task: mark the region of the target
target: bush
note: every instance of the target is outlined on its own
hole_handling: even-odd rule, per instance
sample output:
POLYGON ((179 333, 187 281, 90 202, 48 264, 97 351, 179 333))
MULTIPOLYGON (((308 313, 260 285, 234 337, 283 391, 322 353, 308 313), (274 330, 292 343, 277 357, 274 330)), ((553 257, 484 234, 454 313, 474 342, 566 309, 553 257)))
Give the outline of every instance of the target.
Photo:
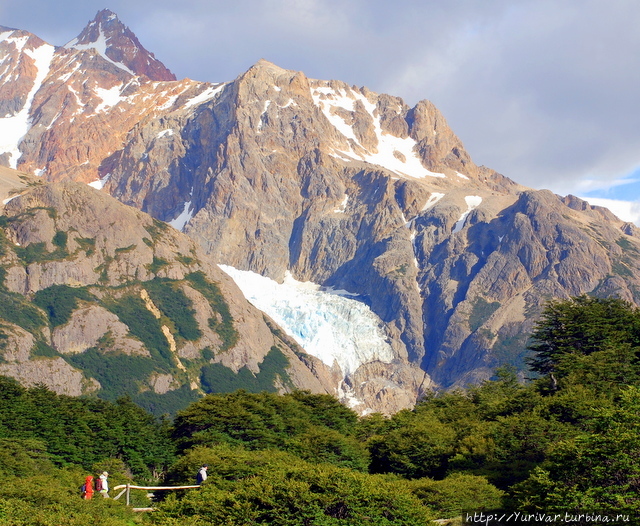
POLYGON ((203 389, 208 393, 229 393, 241 389, 255 394, 264 391, 271 392, 276 392, 275 383, 277 379, 286 384, 291 384, 285 368, 289 365, 288 359, 275 345, 265 357, 263 361, 259 366, 259 373, 254 375, 247 367, 243 367, 236 373, 231 369, 219 363, 209 364, 202 367, 200 379, 203 389))
POLYGON ((500 508, 502 504, 503 492, 488 482, 485 477, 476 476, 458 473, 451 475, 440 481, 428 479, 415 479, 408 484, 414 495, 416 495, 424 505, 447 517, 458 516, 462 510, 488 510, 500 508))
POLYGON ((142 523, 142 519, 121 503, 112 499, 95 498, 89 501, 81 499, 80 487, 84 480, 84 475, 81 471, 57 470, 53 473, 45 475, 41 474, 22 478, 5 478, 0 485, 0 524, 15 526, 58 526, 62 524, 66 526, 84 526, 95 523, 107 526, 130 526, 142 523))
POLYGON ((89 301, 95 301, 95 297, 85 288, 71 287, 67 285, 53 285, 45 289, 38 291, 34 296, 33 302, 48 314, 51 325, 55 327, 66 324, 69 320, 73 312, 77 307, 78 300, 89 301))
POLYGON ((238 340, 239 335, 233 324, 233 318, 225 299, 217 285, 209 281, 203 272, 199 271, 185 276, 193 288, 202 294, 207 300, 214 311, 218 313, 221 319, 220 322, 212 317, 209 321, 210 328, 218 333, 222 340, 221 352, 228 350, 235 346, 238 340))
POLYGON ((46 473, 51 473, 53 469, 53 465, 46 451, 46 446, 44 442, 36 439, 20 439, 2 438, 0 441, 0 478, 11 476, 20 477, 31 476, 46 473))
POLYGON ((41 311, 19 294, 7 292, 0 290, 0 318, 10 323, 17 325, 30 332, 36 332, 47 325, 47 319, 41 311))
POLYGON ((132 356, 121 353, 102 353, 97 347, 92 347, 84 352, 68 356, 66 361, 83 370, 87 376, 95 377, 101 383, 100 397, 106 400, 113 401, 122 396, 135 394, 140 391, 141 384, 156 370, 154 362, 147 357, 141 356, 132 356))
POLYGON ((138 296, 131 294, 122 297, 110 303, 106 304, 106 307, 119 317, 121 321, 127 325, 131 333, 142 341, 153 357, 157 365, 167 372, 172 365, 173 361, 169 344, 161 329, 160 321, 147 309, 144 301, 138 296))
POLYGON ((432 411, 422 411, 418 413, 404 411, 395 415, 396 428, 381 436, 374 436, 369 443, 371 458, 370 470, 374 473, 396 473, 408 478, 417 478, 428 477, 439 478, 443 477, 446 471, 448 461, 454 453, 455 435, 455 430, 453 426, 441 422, 432 411))

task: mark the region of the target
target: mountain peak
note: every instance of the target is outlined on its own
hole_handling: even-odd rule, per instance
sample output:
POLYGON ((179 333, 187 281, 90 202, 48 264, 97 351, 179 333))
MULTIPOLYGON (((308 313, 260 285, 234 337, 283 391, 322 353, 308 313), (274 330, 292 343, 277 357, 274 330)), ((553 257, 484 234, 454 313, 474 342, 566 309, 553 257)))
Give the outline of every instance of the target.
POLYGON ((95 16, 75 39, 68 43, 64 47, 82 50, 94 49, 105 59, 133 75, 143 75, 154 81, 169 81, 176 80, 175 75, 142 46, 134 33, 118 19, 117 15, 108 9, 102 9, 95 16))

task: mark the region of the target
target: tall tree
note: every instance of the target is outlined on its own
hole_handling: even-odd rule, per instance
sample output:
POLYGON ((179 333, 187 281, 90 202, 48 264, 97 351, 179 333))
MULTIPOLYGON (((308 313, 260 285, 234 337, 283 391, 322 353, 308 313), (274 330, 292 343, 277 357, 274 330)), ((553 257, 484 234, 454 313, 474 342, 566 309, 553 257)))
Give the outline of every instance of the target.
POLYGON ((627 384, 636 383, 640 377, 640 312, 638 308, 623 300, 615 298, 603 299, 584 295, 570 299, 553 302, 548 305, 532 334, 529 349, 535 353, 529 360, 530 369, 541 375, 551 390, 557 390, 561 379, 566 378, 574 381, 591 382, 596 389, 609 388, 614 384, 627 384))

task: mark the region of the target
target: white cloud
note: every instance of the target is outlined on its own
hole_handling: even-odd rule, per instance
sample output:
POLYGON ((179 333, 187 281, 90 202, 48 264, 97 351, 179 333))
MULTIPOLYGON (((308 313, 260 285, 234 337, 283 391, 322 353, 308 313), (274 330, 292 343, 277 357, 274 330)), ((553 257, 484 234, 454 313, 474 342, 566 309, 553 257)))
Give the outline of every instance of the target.
POLYGON ((640 227, 640 202, 636 201, 626 201, 602 198, 584 197, 580 197, 592 205, 605 207, 612 211, 615 215, 624 221, 631 222, 640 227))

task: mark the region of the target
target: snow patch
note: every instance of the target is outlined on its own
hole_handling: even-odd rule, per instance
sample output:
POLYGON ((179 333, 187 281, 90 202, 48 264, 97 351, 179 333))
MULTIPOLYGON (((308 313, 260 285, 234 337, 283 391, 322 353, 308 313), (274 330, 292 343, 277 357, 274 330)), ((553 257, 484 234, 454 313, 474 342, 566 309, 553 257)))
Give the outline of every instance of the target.
POLYGON ((27 133, 31 125, 30 110, 36 93, 40 88, 44 80, 48 74, 55 50, 56 49, 47 43, 33 50, 24 49, 24 53, 32 58, 37 69, 37 73, 32 88, 28 94, 23 108, 13 116, 0 118, 0 153, 9 153, 9 166, 15 170, 17 167, 17 163, 22 154, 19 150, 19 145, 22 139, 27 133))
POLYGON ((271 100, 266 100, 264 104, 263 110, 260 116, 259 121, 257 127, 258 132, 262 129, 263 125, 263 118, 265 115, 268 109, 271 104, 271 100))
POLYGON ((346 207, 348 203, 349 199, 349 195, 345 195, 345 196, 339 207, 339 208, 333 210, 334 213, 345 213, 346 207))
POLYGON ((73 69, 59 77, 58 80, 64 83, 66 83, 76 71, 80 68, 81 64, 77 63, 73 69))
POLYGON ((80 51, 87 50, 95 50, 102 58, 121 69, 134 76, 137 76, 134 72, 121 62, 117 62, 108 57, 106 53, 108 45, 106 37, 100 26, 98 39, 94 42, 87 44, 79 44, 77 37, 64 46, 66 48, 72 48, 80 51))
POLYGON ((172 106, 173 106, 175 102, 178 98, 179 94, 178 95, 174 95, 170 97, 169 98, 165 103, 158 107, 158 110, 163 111, 168 109, 172 106))
POLYGON ((174 133, 173 129, 168 129, 161 131, 157 134, 156 139, 158 139, 166 136, 170 136, 174 135, 174 133))
POLYGON ((249 271, 242 271, 226 265, 218 265, 222 270, 232 277, 248 300, 271 317, 310 354, 317 357, 329 366, 338 365, 345 376, 354 372, 360 365, 373 361, 389 363, 393 360, 393 352, 384 334, 380 318, 364 303, 347 297, 337 291, 327 289, 310 282, 298 282, 288 272, 283 284, 249 271))
POLYGON ((167 223, 179 231, 183 231, 184 227, 193 216, 192 200, 184 203, 184 207, 182 212, 175 218, 167 223))
POLYGON ((13 30, 9 30, 9 31, 0 32, 0 43, 5 41, 9 39, 11 34, 13 34, 13 30))
POLYGON ((107 89, 96 87, 95 90, 96 95, 100 98, 103 102, 99 104, 96 108, 95 112, 98 113, 105 112, 109 108, 115 106, 122 101, 121 95, 121 91, 122 85, 116 85, 111 88, 107 89))
POLYGON ((224 88, 226 84, 224 83, 217 86, 213 86, 208 88, 198 95, 190 99, 184 104, 184 108, 187 109, 191 107, 208 101, 212 99, 224 88))
POLYGON ((426 203, 421 210, 421 211, 425 211, 433 207, 439 200, 443 198, 445 194, 441 193, 433 192, 429 197, 426 203))
POLYGON ((101 179, 99 179, 90 183, 87 185, 98 190, 102 190, 109 179, 111 174, 107 174, 106 176, 101 179))
POLYGON ((462 214, 460 218, 456 223, 452 232, 454 234, 462 230, 467 218, 471 211, 478 207, 482 201, 482 198, 478 196, 466 196, 465 199, 467 206, 467 210, 462 214))
POLYGON ((2 34, 2 41, 10 42, 14 44, 18 52, 22 52, 25 46, 29 39, 29 36, 15 37, 10 36, 15 32, 10 30, 10 32, 6 32, 2 34))

